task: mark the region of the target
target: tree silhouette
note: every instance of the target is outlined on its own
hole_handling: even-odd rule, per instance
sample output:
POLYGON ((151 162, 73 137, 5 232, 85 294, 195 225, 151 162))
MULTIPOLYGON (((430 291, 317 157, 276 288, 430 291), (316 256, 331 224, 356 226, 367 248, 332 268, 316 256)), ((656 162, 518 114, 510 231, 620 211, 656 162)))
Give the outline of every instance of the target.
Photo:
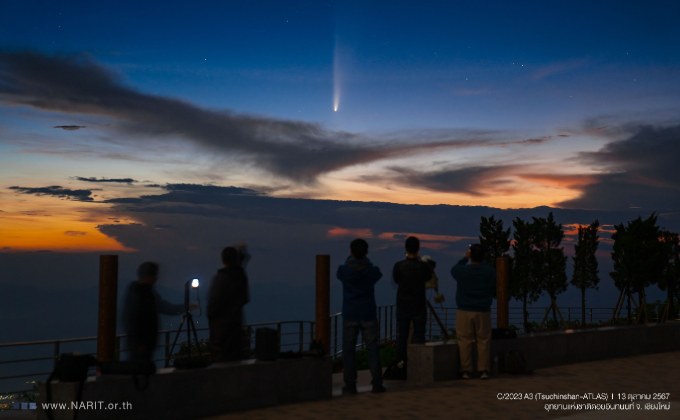
POLYGON ((534 270, 532 266, 534 261, 533 239, 532 224, 526 222, 519 218, 517 218, 512 221, 514 229, 512 246, 513 250, 512 272, 511 279, 511 294, 513 298, 522 301, 523 307, 523 323, 525 331, 530 331, 528 315, 528 304, 535 302, 540 296, 540 289, 537 281, 534 275, 534 270))
POLYGON ((504 230, 502 218, 497 220, 493 215, 488 218, 481 216, 480 227, 480 235, 479 237, 480 243, 485 252, 485 258, 488 263, 495 267, 497 257, 505 256, 510 247, 510 228, 504 230))
MULTIPOLYGON (((535 252, 533 253, 534 261, 535 276, 538 280, 540 286, 540 290, 546 292, 550 298, 550 305, 547 309, 544 318, 544 323, 547 318, 548 312, 552 310, 553 320, 557 322, 559 310, 557 306, 557 295, 565 291, 568 285, 566 273, 566 259, 561 243, 564 236, 562 225, 555 222, 552 212, 550 212, 547 218, 539 218, 533 217, 533 225, 534 239, 533 244, 535 252)), ((561 313, 559 314, 560 320, 562 319, 561 313)))
MULTIPOLYGON (((639 217, 625 224, 615 225, 615 231, 612 237, 614 241, 612 256, 614 264, 614 271, 610 274, 621 293, 615 312, 615 318, 621 308, 623 295, 630 301, 631 293, 636 293, 638 297, 638 322, 643 323, 647 322, 645 288, 658 282, 666 269, 668 262, 665 253, 665 247, 661 240, 661 230, 657 224, 657 215, 653 212, 646 220, 639 217)), ((630 305, 628 311, 630 319, 630 305)))
POLYGON ((585 325, 586 321, 586 290, 589 288, 597 288, 599 282, 598 269, 598 261, 596 255, 599 243, 599 238, 598 234, 599 228, 599 221, 596 220, 589 225, 583 225, 578 227, 578 239, 575 248, 575 254, 573 258, 574 265, 574 269, 571 283, 581 290, 581 325, 585 325))
POLYGON ((668 319, 675 316, 675 309, 674 302, 678 295, 680 284, 680 236, 676 233, 665 230, 661 232, 661 241, 664 247, 664 254, 666 262, 663 273, 659 280, 658 285, 660 289, 667 291, 667 298, 666 307, 664 311, 664 319, 668 319))

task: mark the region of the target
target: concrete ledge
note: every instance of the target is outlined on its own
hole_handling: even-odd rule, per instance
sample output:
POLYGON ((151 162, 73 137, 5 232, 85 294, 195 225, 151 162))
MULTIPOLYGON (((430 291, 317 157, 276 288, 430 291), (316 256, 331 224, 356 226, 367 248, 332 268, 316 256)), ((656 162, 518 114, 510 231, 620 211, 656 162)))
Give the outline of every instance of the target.
POLYGON ((447 342, 433 342, 425 344, 410 344, 408 350, 407 378, 409 382, 422 384, 437 381, 457 379, 460 366, 458 346, 454 339, 447 342))
MULTIPOLYGON (((520 351, 525 358, 528 370, 532 370, 566 364, 661 352, 680 351, 680 322, 674 321, 663 324, 654 324, 635 326, 609 327, 584 330, 570 330, 558 332, 534 334, 511 339, 492 340, 491 360, 503 358, 505 353, 512 350, 520 351)), ((458 344, 452 340, 446 343, 429 343, 425 345, 410 345, 408 351, 409 359, 407 376, 409 382, 421 384, 444 380, 458 379, 459 363, 458 344)), ((494 370, 499 367, 492 364, 494 370)))
MULTIPOLYGON (((89 379, 84 388, 82 402, 103 402, 103 408, 110 403, 130 403, 132 409, 106 410, 96 406, 92 409, 78 411, 78 419, 117 419, 121 418, 136 419, 148 418, 179 419, 216 415, 227 412, 287 403, 324 399, 332 397, 332 366, 329 358, 302 358, 264 362, 246 361, 238 363, 217 364, 203 369, 189 370, 163 370, 149 377, 148 387, 139 390, 130 376, 108 375, 89 379)), ((70 383, 53 383, 52 388, 52 401, 70 404, 76 400, 78 384, 70 383)), ((73 419, 73 410, 54 410, 55 419, 73 419)), ((40 384, 40 402, 45 402, 45 384, 40 384)), ((38 419, 47 419, 46 413, 38 408, 38 419)), ((141 385, 145 384, 145 379, 141 377, 141 385)))
POLYGON ((508 351, 517 350, 523 353, 530 370, 565 364, 660 352, 680 351, 680 322, 673 321, 663 324, 653 324, 634 326, 611 327, 583 330, 568 330, 564 332, 546 333, 523 336, 515 339, 497 340, 492 341, 492 358, 496 356, 501 357, 508 351))

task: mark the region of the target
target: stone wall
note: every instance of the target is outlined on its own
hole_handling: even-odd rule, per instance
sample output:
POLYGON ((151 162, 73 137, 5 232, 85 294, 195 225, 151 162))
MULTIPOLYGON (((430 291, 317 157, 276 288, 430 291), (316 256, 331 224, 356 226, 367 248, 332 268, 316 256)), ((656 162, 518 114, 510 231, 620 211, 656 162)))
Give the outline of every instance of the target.
MULTIPOLYGON (((265 362, 248 361, 213 365, 204 369, 184 370, 164 370, 148 378, 148 385, 144 389, 145 379, 140 377, 137 386, 131 376, 109 375, 89 379, 84 385, 82 401, 95 403, 93 409, 78 410, 78 419, 117 419, 123 418, 136 419, 181 419, 215 415, 231 411, 289 403, 332 398, 332 368, 330 358, 303 358, 265 362), (110 403, 130 403, 131 409, 105 410, 110 403), (96 404, 100 401, 104 402, 100 407, 96 404)), ((69 405, 76 400, 78 384, 68 383, 54 383, 51 387, 54 402, 64 402, 69 405)), ((54 410, 55 419, 73 419, 73 412, 69 410, 54 410)), ((40 387, 40 402, 44 402, 46 388, 43 383, 40 387)), ((38 408, 38 419, 47 419, 46 413, 38 408)))

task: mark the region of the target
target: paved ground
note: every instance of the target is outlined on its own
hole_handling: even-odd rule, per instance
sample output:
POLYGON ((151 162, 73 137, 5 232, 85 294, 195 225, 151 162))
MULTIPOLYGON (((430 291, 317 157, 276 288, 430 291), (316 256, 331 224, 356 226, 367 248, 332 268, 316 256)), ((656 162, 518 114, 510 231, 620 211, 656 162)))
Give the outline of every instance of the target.
MULTIPOLYGON (((221 416, 217 419, 275 419, 279 418, 306 419, 439 419, 533 419, 568 417, 572 419, 608 418, 625 419, 680 419, 680 352, 673 352, 561 366, 539 370, 530 375, 513 376, 505 375, 486 381, 474 380, 442 382, 432 386, 422 387, 412 387, 403 382, 387 382, 388 393, 375 395, 365 391, 354 397, 335 397, 331 400, 280 406, 270 408, 253 410, 221 416), (651 397, 660 397, 655 400, 638 400, 639 410, 593 411, 558 410, 546 411, 546 404, 564 403, 629 404, 629 399, 619 399, 617 394, 645 394, 651 397), (594 398, 578 401, 561 399, 537 400, 537 394, 602 394, 607 400, 594 398), (645 404, 671 401, 669 410, 645 410, 645 404), (517 399, 501 400, 498 396, 517 399), (670 395, 654 395, 652 393, 665 393, 670 395)), ((333 381, 337 395, 340 385, 340 378, 337 374, 333 381)), ((367 384, 370 380, 363 371, 360 380, 367 384)), ((359 389, 368 391, 368 385, 359 389)))

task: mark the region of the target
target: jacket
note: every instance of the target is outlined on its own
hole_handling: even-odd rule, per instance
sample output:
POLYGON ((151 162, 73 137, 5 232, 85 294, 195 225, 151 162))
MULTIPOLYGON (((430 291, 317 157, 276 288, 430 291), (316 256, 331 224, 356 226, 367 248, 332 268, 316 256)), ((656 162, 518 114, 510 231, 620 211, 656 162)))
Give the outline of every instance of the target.
POLYGON ((353 257, 349 257, 343 265, 339 266, 336 276, 342 282, 343 288, 343 304, 342 311, 344 320, 357 321, 368 321, 376 319, 376 307, 374 287, 376 283, 382 276, 380 269, 372 264, 368 258, 357 259, 353 257))
POLYGON ((226 267, 219 270, 214 277, 209 290, 208 297, 207 315, 208 319, 226 319, 242 315, 242 309, 249 301, 248 279, 244 269, 241 267, 226 267))
POLYGON ((456 298, 456 304, 458 309, 476 312, 489 312, 491 307, 492 301, 496 294, 496 276, 495 269, 489 265, 483 263, 479 264, 467 264, 467 259, 463 258, 452 268, 451 273, 457 283, 456 298))
POLYGON ((397 296, 397 311, 403 314, 418 314, 425 310, 426 306, 426 290, 425 286, 432 276, 432 269, 429 264, 420 260, 419 258, 408 258, 395 264, 393 270, 393 280, 398 285, 397 296))

